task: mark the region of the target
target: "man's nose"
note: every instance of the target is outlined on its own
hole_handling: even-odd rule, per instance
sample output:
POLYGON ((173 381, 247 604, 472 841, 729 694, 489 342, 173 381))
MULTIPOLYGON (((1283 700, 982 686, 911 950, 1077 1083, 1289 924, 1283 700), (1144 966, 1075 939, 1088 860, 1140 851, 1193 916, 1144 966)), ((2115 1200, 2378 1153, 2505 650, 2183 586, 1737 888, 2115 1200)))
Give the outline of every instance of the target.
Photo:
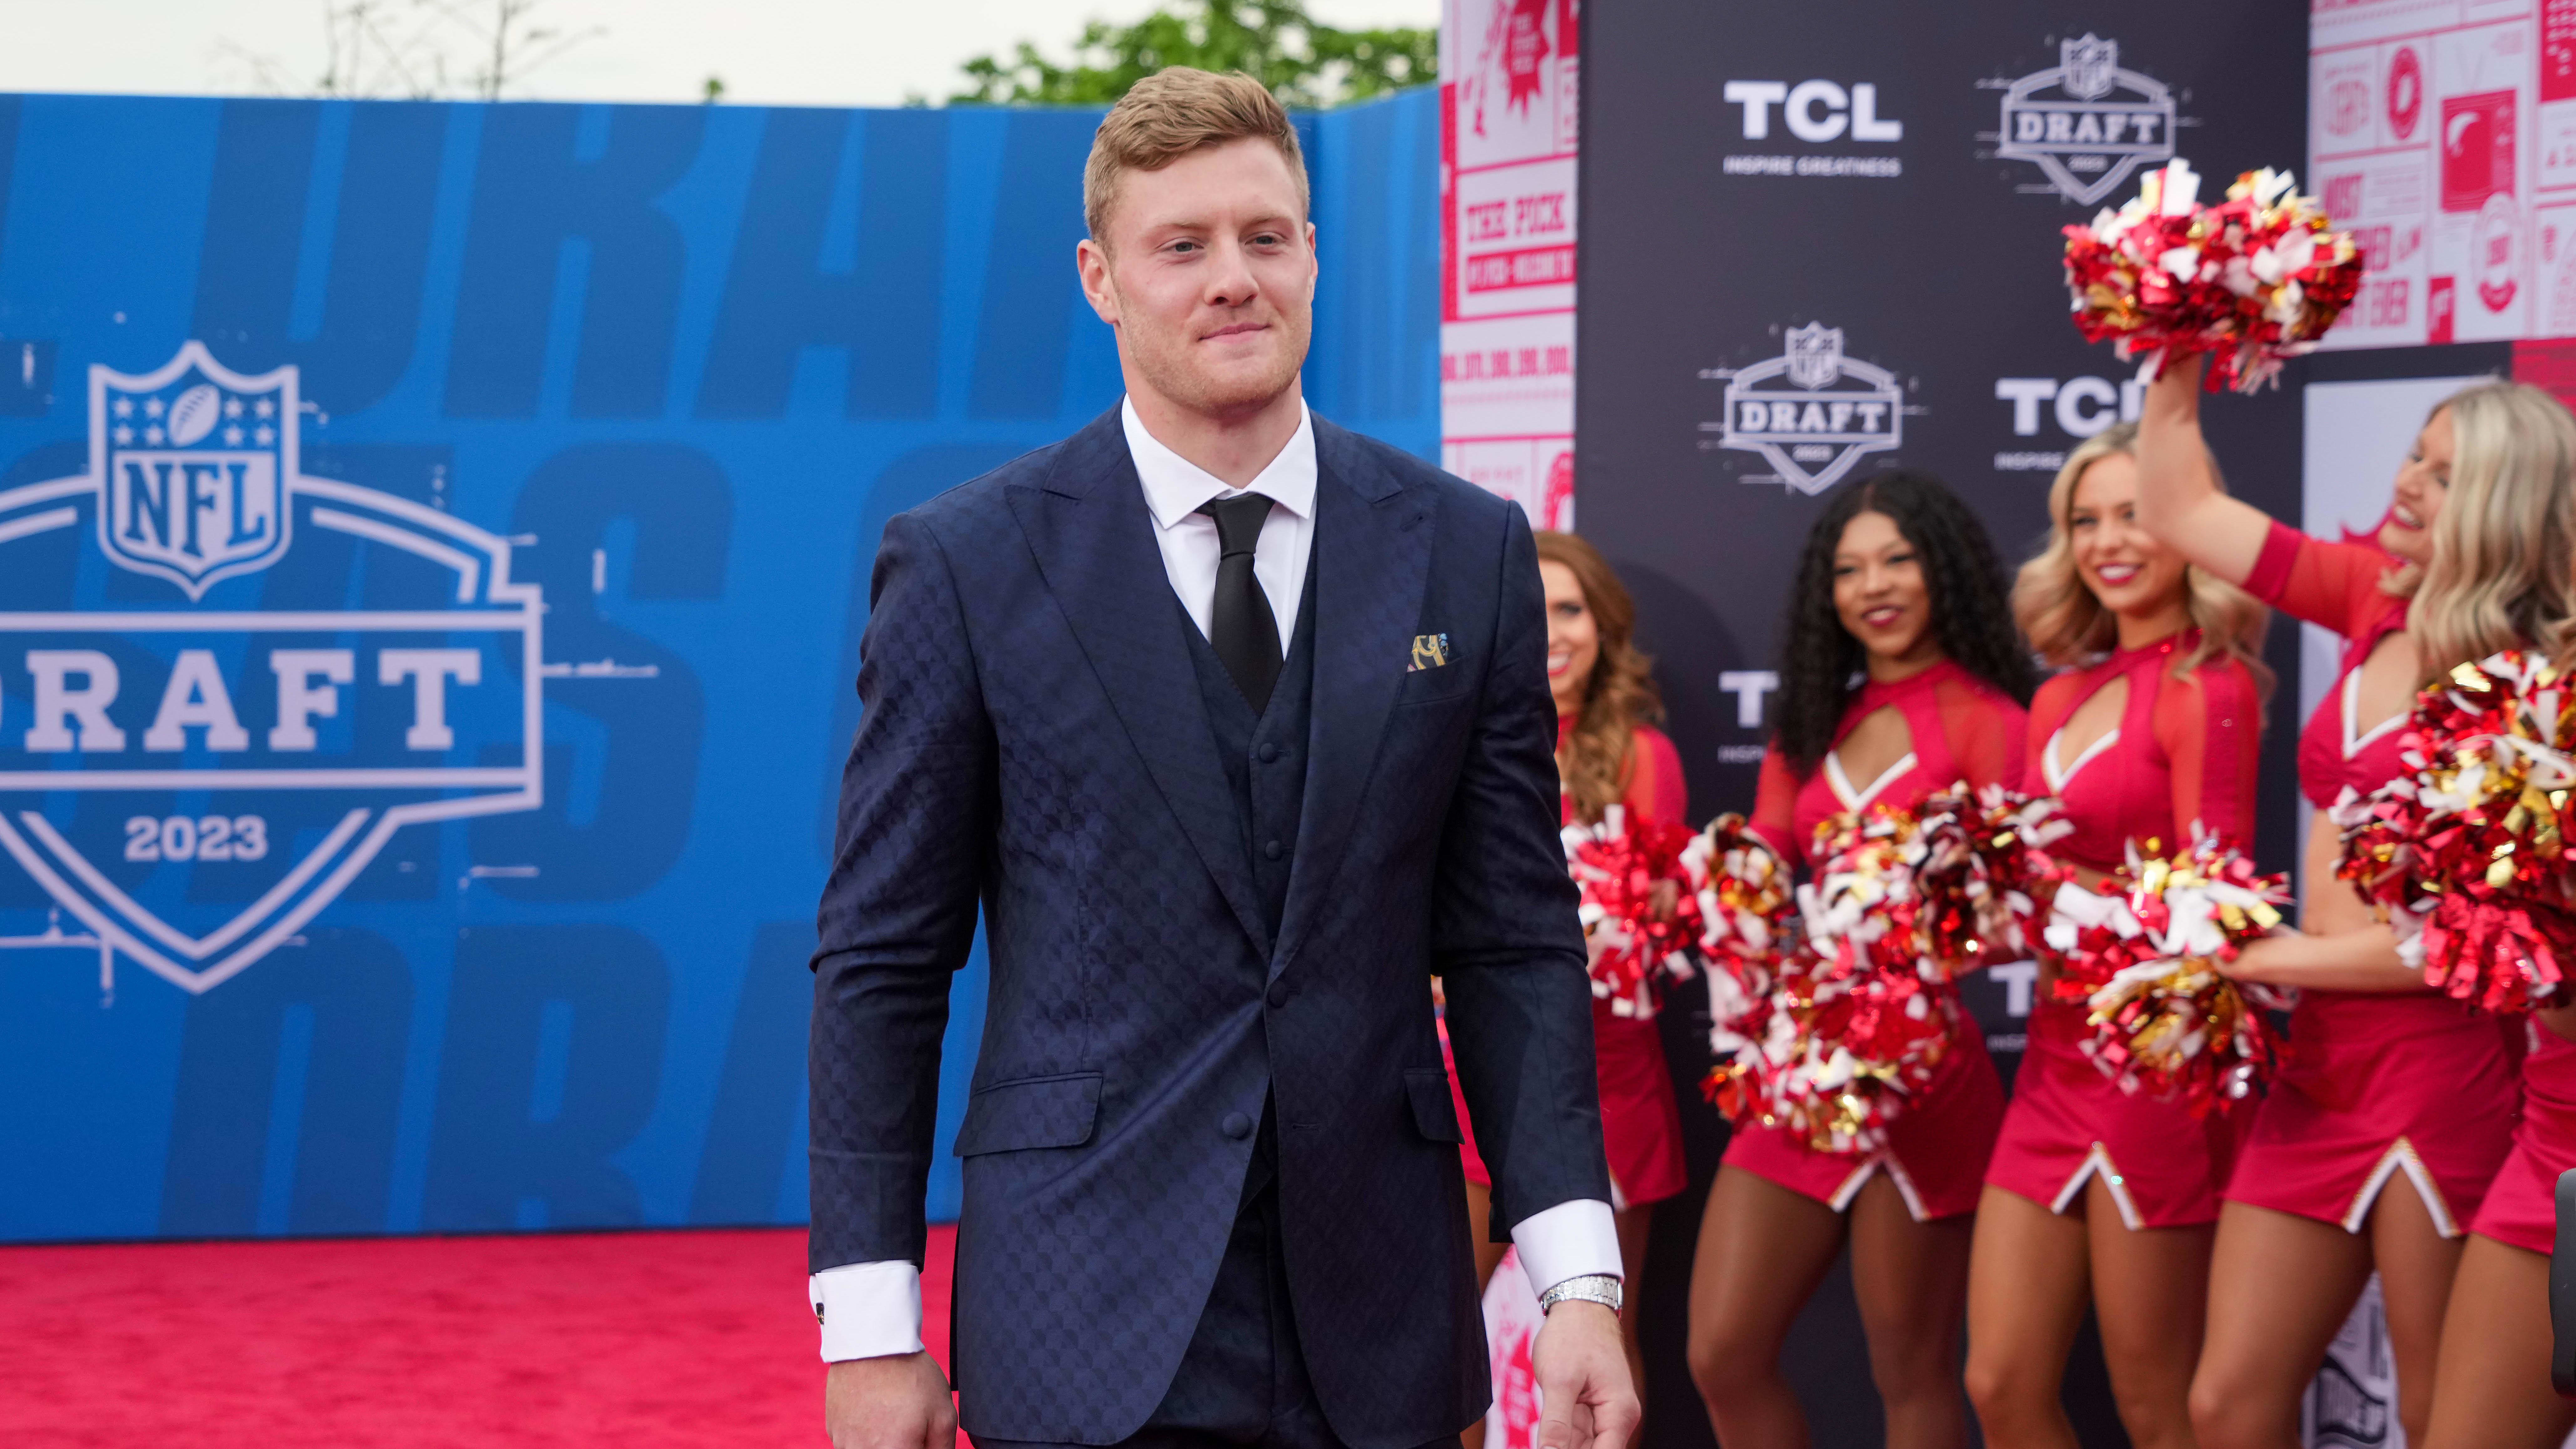
POLYGON ((1211 265, 1207 274, 1205 298, 1212 305, 1239 306, 1250 300, 1258 290, 1244 250, 1238 241, 1221 238, 1212 244, 1211 265))

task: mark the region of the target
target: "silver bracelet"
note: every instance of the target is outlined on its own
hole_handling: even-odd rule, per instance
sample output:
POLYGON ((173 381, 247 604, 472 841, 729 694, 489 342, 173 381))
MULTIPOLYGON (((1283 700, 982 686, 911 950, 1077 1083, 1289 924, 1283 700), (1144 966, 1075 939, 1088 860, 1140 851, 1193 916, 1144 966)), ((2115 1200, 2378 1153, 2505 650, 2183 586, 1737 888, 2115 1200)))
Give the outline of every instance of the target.
POLYGON ((1552 1286, 1540 1295, 1539 1302, 1543 1314, 1561 1302, 1575 1300, 1597 1303, 1608 1308, 1615 1314, 1621 1311, 1624 1300, 1623 1282, 1619 1277, 1608 1275, 1583 1275, 1564 1280, 1552 1286))

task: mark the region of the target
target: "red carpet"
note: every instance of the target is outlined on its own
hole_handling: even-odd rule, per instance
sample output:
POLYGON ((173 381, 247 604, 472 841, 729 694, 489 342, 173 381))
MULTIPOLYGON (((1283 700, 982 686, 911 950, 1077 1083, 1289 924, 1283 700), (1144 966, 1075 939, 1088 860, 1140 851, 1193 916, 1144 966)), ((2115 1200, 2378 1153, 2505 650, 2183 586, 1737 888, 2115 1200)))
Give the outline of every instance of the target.
MULTIPOLYGON (((791 1229, 335 1241, 0 1248, 0 1444, 13 1449, 304 1449, 427 1449, 819 1445, 822 1374, 815 1327, 803 1299, 804 1231, 791 1229)), ((930 1350, 945 1363, 952 1229, 934 1228, 923 1289, 930 1350)))

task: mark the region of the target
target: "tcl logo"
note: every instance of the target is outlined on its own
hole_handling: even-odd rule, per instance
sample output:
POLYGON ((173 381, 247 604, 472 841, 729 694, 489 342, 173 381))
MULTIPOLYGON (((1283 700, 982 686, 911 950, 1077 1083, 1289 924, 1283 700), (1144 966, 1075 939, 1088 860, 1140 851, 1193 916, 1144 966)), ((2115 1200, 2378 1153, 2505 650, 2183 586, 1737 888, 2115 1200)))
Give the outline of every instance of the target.
POLYGON ((1878 116, 1877 86, 1861 82, 1847 88, 1831 80, 1811 79, 1795 84, 1766 80, 1730 80, 1724 84, 1724 101, 1743 107, 1742 138, 1757 141, 1769 138, 1773 108, 1778 108, 1791 134, 1803 142, 1826 143, 1848 136, 1854 141, 1892 143, 1903 139, 1903 122, 1878 116))
POLYGON ((2013 404, 2013 434, 2024 437, 2036 436, 2040 430, 2041 405, 2053 403, 2054 420, 2059 428, 2075 438, 2091 438, 2120 421, 2134 421, 2140 414, 2146 383, 2134 378, 2116 382, 2096 376, 2078 376, 2064 381, 2043 377, 2000 378, 1995 385, 1995 399, 2013 404))

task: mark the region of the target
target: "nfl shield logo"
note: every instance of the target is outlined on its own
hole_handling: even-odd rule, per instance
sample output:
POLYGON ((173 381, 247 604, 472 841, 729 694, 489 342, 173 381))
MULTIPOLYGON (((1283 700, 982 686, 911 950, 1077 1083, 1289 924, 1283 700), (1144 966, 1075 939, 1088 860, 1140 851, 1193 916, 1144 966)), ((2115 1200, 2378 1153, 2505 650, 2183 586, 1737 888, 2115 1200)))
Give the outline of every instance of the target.
POLYGON ((283 555, 291 538, 292 516, 285 494, 297 470, 297 375, 291 365, 259 377, 245 377, 219 365, 199 342, 190 341, 167 365, 147 375, 129 376, 98 365, 90 369, 91 475, 99 490, 97 516, 102 551, 121 568, 169 580, 196 602, 219 579, 266 568, 283 555))
POLYGON ((2087 32, 2082 37, 2061 42, 2062 89, 2070 96, 2084 100, 2097 100, 2109 94, 2115 84, 2118 65, 2118 46, 2116 41, 2099 38, 2087 32))
POLYGON ((1791 384, 1808 389, 1820 389, 1834 383, 1840 375, 1843 347, 1843 332, 1840 328, 1829 329, 1817 322, 1806 327, 1789 330, 1786 335, 1786 374, 1791 384))

